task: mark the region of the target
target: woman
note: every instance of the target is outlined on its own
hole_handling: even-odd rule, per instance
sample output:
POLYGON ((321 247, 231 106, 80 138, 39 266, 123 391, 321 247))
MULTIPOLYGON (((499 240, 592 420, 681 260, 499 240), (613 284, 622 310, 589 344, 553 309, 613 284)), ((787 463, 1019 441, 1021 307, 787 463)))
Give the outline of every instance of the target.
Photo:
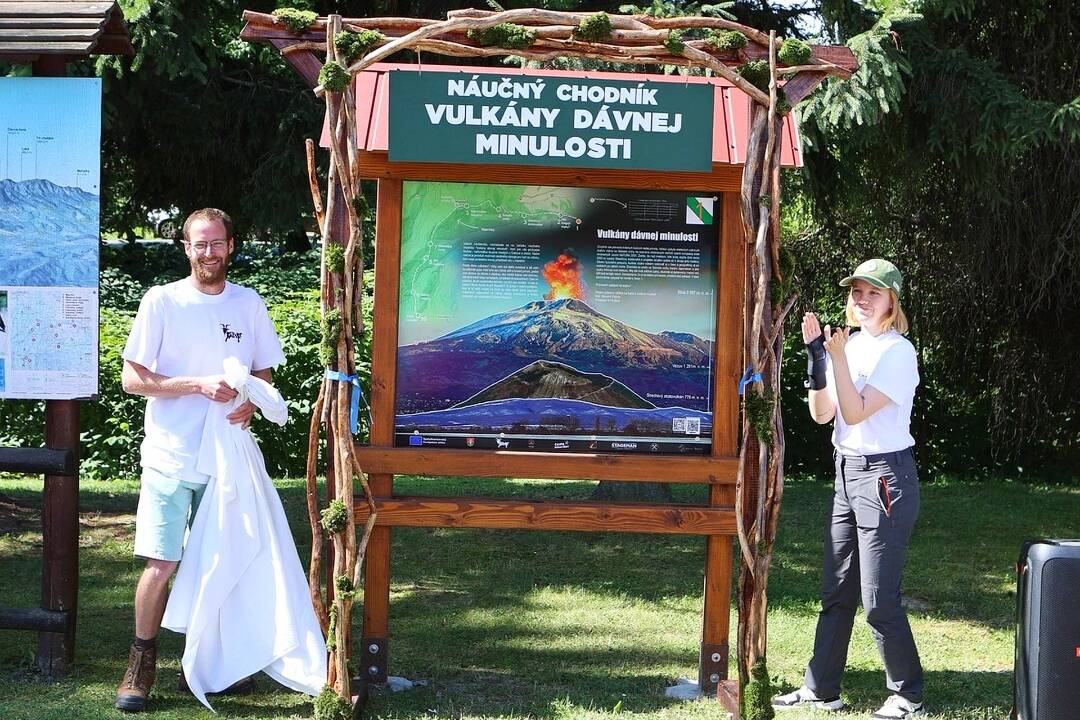
POLYGON ((806 313, 801 324, 808 355, 809 411, 820 425, 836 419, 832 436, 836 472, 832 510, 825 536, 822 599, 813 652, 802 687, 791 693, 772 698, 776 709, 813 708, 836 711, 845 707, 839 693, 853 622, 860 597, 886 670, 887 685, 892 694, 873 717, 882 720, 895 720, 923 715, 923 672, 906 614, 901 604, 901 576, 909 540, 919 509, 919 484, 913 458, 909 423, 914 393, 919 381, 915 349, 903 335, 909 326, 899 303, 902 280, 899 270, 890 262, 876 258, 863 263, 840 284, 850 288, 846 309, 847 322, 858 330, 822 328, 814 313, 806 313))

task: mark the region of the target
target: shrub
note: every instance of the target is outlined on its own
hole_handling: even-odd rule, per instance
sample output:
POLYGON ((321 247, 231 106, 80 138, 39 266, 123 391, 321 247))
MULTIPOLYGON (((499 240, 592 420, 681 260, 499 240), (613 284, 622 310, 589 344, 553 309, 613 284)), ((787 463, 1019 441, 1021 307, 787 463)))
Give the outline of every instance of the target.
POLYGON ((580 22, 578 27, 573 30, 573 37, 577 40, 596 43, 609 37, 612 29, 610 17, 605 12, 600 12, 583 18, 580 22))
POLYGON ((665 38, 664 43, 667 50, 673 55, 681 55, 685 48, 685 44, 682 38, 683 32, 679 30, 670 30, 665 38))
POLYGON ((319 82, 327 91, 334 92, 342 92, 348 87, 351 80, 351 76, 348 70, 340 63, 336 61, 331 61, 324 64, 318 76, 319 82))
POLYGON ((482 46, 491 46, 509 49, 527 49, 535 40, 535 30, 511 23, 502 23, 490 27, 477 30, 470 30, 466 32, 467 37, 482 46))
POLYGON ((374 30, 365 30, 359 33, 344 31, 338 34, 334 40, 335 47, 344 58, 346 64, 350 65, 364 56, 373 48, 384 43, 387 38, 381 33, 374 30))
POLYGON ((339 697, 331 687, 325 686, 314 701, 313 711, 315 720, 350 720, 353 714, 351 704, 346 700, 339 697))
POLYGON ((278 8, 273 11, 272 15, 290 30, 293 34, 302 34, 315 22, 317 15, 314 11, 306 10, 301 10, 294 8, 278 8))
POLYGON ((789 66, 803 65, 809 60, 812 54, 812 48, 806 43, 797 39, 790 38, 784 40, 777 54, 777 59, 782 63, 789 66))
POLYGON ((748 82, 764 92, 768 92, 770 77, 770 73, 769 62, 765 60, 754 60, 746 63, 738 67, 736 71, 741 76, 748 82))
POLYGON ((748 44, 748 40, 745 34, 737 30, 720 30, 710 32, 705 41, 711 45, 719 52, 734 52, 744 47, 748 44))

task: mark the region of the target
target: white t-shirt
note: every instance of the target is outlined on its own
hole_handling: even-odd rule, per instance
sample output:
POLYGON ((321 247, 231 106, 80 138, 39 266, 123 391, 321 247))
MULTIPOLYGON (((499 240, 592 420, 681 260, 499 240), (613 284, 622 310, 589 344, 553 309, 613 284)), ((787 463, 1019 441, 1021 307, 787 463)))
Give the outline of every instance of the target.
MULTIPOLYGON (((890 401, 880 410, 856 425, 847 425, 837 405, 832 442, 839 451, 846 454, 866 455, 898 451, 912 446, 915 440, 910 433, 910 418, 915 390, 920 381, 915 350, 911 343, 896 330, 890 330, 875 337, 864 330, 851 337, 846 346, 845 353, 855 390, 860 393, 868 384, 888 397, 890 401)), ((827 390, 832 401, 837 404, 836 385, 832 361, 829 357, 827 364, 827 390)))
MULTIPOLYGON (((227 282, 224 291, 217 295, 203 294, 186 279, 150 289, 142 300, 122 357, 167 377, 222 375, 224 358, 231 356, 253 371, 271 368, 286 362, 282 348, 264 303, 255 291, 227 282)), ((207 477, 196 471, 195 464, 207 411, 212 401, 202 395, 192 394, 179 397, 148 397, 145 418, 145 438, 141 447, 141 465, 178 480, 206 483, 207 477)))

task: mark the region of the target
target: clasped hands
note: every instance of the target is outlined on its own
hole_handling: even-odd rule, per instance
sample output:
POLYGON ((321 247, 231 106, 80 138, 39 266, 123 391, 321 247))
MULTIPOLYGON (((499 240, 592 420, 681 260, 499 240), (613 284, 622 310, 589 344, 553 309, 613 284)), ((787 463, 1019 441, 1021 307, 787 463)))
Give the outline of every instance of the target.
MULTIPOLYGON (((223 376, 208 376, 200 380, 199 393, 214 402, 227 402, 233 399, 238 395, 237 391, 227 384, 223 376)), ((232 424, 240 424, 246 430, 256 410, 256 406, 249 400, 240 405, 225 417, 232 424)))

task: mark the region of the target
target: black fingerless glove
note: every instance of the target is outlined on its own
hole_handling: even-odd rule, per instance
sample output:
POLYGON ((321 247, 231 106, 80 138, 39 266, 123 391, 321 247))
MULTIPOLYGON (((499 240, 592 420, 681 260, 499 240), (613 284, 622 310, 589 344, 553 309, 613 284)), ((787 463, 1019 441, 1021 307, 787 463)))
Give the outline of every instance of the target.
POLYGON ((823 390, 826 386, 826 352, 824 348, 824 335, 822 334, 805 345, 807 356, 807 372, 808 378, 803 385, 812 390, 823 390))

